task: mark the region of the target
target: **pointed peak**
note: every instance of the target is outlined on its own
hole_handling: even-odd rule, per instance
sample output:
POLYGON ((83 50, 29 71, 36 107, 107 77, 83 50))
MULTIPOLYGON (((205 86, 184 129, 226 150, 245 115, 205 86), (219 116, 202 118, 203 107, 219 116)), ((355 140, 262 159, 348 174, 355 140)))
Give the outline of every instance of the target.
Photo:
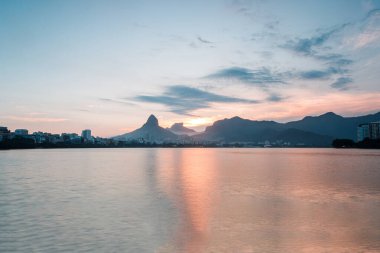
POLYGON ((322 116, 326 115, 325 116, 329 115, 332 116, 337 115, 333 112, 327 112, 327 113, 320 115, 322 116))
POLYGON ((158 121, 158 119, 152 114, 151 114, 148 119, 146 123, 145 122, 144 126, 159 126, 158 121))
POLYGON ((328 112, 319 116, 320 117, 328 117, 332 118, 336 117, 340 117, 342 116, 338 115, 333 112, 328 112))

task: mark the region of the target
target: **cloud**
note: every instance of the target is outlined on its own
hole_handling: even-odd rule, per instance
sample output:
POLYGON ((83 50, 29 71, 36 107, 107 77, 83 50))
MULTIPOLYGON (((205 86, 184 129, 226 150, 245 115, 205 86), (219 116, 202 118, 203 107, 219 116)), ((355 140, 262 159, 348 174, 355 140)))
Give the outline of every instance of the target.
POLYGON ((263 91, 267 93, 266 101, 271 102, 279 102, 285 99, 277 94, 273 93, 273 88, 277 87, 279 86, 269 86, 270 84, 283 83, 291 83, 291 80, 297 79, 310 80, 328 80, 332 78, 337 78, 337 82, 329 86, 341 90, 347 90, 347 87, 343 87, 344 83, 353 82, 353 79, 345 77, 350 71, 344 66, 351 64, 350 60, 342 58, 337 54, 332 54, 324 56, 326 60, 333 62, 332 66, 321 69, 315 69, 300 71, 296 70, 281 72, 274 72, 266 68, 262 68, 254 70, 248 69, 246 68, 234 67, 222 69, 205 77, 211 79, 228 79, 237 80, 245 84, 251 85, 262 88, 263 91))
POLYGON ((350 24, 348 22, 337 27, 331 29, 325 32, 320 33, 317 35, 313 37, 309 38, 299 38, 291 40, 288 40, 282 47, 290 50, 297 53, 307 56, 313 56, 317 54, 317 50, 327 42, 332 36, 341 31, 350 24))
POLYGON ((349 65, 354 62, 345 56, 341 54, 328 52, 332 48, 325 45, 332 37, 342 31, 346 28, 353 25, 350 23, 346 23, 331 29, 325 32, 320 33, 313 37, 309 38, 299 38, 288 40, 285 44, 280 46, 295 53, 321 61, 329 66, 339 68, 349 65))
POLYGON ((336 74, 343 74, 348 72, 348 70, 339 68, 338 68, 331 67, 324 70, 316 70, 302 71, 298 74, 300 78, 305 79, 327 79, 336 74))
POLYGON ((341 54, 327 54, 323 55, 314 55, 315 58, 322 61, 326 62, 327 64, 339 67, 347 66, 353 63, 353 61, 347 58, 345 58, 345 56, 341 54))
POLYGON ((164 105, 168 107, 171 112, 183 115, 191 115, 190 112, 198 109, 207 108, 211 107, 211 103, 258 103, 258 100, 252 100, 221 95, 205 91, 195 88, 182 85, 176 85, 174 86, 167 87, 165 92, 161 95, 151 96, 153 95, 144 95, 136 96, 134 99, 139 101, 164 105))
POLYGON ((308 71, 300 72, 300 77, 304 79, 325 79, 327 78, 332 74, 328 71, 315 70, 312 70, 308 71))
MULTIPOLYGON (((345 23, 329 30, 318 34, 310 38, 299 38, 287 41, 282 47, 302 56, 309 57, 321 62, 328 67, 324 69, 316 70, 300 71, 295 75, 299 78, 309 80, 325 80, 329 79, 333 76, 338 76, 338 80, 348 80, 343 76, 351 71, 348 67, 354 62, 343 54, 335 53, 331 53, 331 47, 329 47, 327 43, 331 41, 333 36, 338 36, 338 33, 345 31, 352 28, 353 24, 351 23, 345 23)), ((353 81, 350 77, 350 82, 354 82, 353 81)))
POLYGON ((357 22, 349 23, 345 23, 329 30, 317 33, 315 36, 308 38, 297 38, 289 40, 284 44, 280 46, 294 53, 317 60, 328 66, 326 70, 318 70, 304 71, 299 73, 299 77, 305 79, 329 79, 332 75, 337 75, 336 81, 330 85, 333 88, 341 90, 348 90, 348 84, 354 82, 352 78, 345 76, 351 71, 350 66, 353 62, 353 61, 343 54, 335 53, 331 53, 330 42, 335 42, 335 44, 344 44, 349 45, 349 50, 355 49, 355 50, 370 46, 379 47, 380 43, 380 9, 374 9, 369 11, 365 17, 357 22))
POLYGON ((284 100, 285 98, 278 94, 275 94, 273 93, 269 95, 266 99, 266 101, 271 102, 279 102, 284 100))
POLYGON ((355 49, 362 48, 371 44, 373 44, 378 41, 380 40, 380 30, 378 31, 367 31, 360 34, 357 38, 355 42, 354 47, 355 49))
POLYGON ((197 39, 201 42, 207 44, 212 44, 213 42, 207 40, 202 38, 203 37, 198 36, 197 39))
POLYGON ((188 44, 188 46, 194 49, 203 48, 214 48, 216 47, 214 42, 210 41, 199 36, 195 39, 197 40, 190 41, 188 44))
POLYGON ((335 89, 342 90, 346 90, 350 88, 349 85, 349 84, 353 82, 353 79, 349 77, 340 77, 333 83, 330 86, 335 89))
POLYGON ((359 30, 359 34, 352 40, 354 49, 358 49, 372 45, 377 46, 379 45, 380 39, 380 9, 375 9, 371 11, 370 11, 360 25, 359 30))
POLYGON ((272 30, 276 29, 279 25, 280 21, 279 23, 279 20, 273 20, 269 22, 268 22, 265 24, 265 28, 272 30))
POLYGON ((118 100, 117 99, 105 98, 97 98, 101 101, 104 102, 113 103, 126 105, 135 106, 135 104, 130 102, 118 100))
POLYGON ((11 116, 6 117, 6 118, 17 121, 30 122, 35 122, 52 123, 57 123, 66 121, 69 120, 65 118, 61 118, 43 117, 29 117, 11 116))
POLYGON ((242 82, 248 84, 259 86, 264 86, 271 83, 285 83, 283 73, 274 73, 269 69, 264 67, 254 70, 238 67, 231 67, 229 68, 225 68, 218 71, 207 76, 205 78, 214 79, 228 79, 237 80, 242 82))

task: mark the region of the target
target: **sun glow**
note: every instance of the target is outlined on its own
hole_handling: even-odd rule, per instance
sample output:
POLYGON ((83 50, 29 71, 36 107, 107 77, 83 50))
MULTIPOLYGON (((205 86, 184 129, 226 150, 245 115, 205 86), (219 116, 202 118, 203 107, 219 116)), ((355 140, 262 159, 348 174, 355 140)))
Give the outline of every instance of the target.
POLYGON ((188 126, 189 127, 194 127, 208 125, 212 124, 213 120, 210 118, 204 117, 206 118, 191 118, 187 120, 185 120, 184 125, 188 126))

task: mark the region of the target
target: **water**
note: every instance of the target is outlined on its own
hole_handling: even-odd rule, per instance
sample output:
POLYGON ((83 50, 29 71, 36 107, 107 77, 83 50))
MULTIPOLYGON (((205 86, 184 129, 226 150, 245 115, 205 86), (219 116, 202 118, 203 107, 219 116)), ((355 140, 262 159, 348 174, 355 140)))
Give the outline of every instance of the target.
POLYGON ((0 151, 0 252, 205 252, 374 252, 380 252, 380 150, 288 149, 68 149, 64 150, 24 150, 0 151))

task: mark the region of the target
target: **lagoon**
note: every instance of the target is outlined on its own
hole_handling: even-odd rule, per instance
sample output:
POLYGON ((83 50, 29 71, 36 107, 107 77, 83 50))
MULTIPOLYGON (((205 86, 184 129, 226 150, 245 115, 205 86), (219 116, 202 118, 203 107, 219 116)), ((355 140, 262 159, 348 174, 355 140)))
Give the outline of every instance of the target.
POLYGON ((124 149, 41 149, 0 151, 0 252, 182 252, 186 253, 213 252, 380 252, 380 150, 330 149, 254 149, 158 148, 124 149))

